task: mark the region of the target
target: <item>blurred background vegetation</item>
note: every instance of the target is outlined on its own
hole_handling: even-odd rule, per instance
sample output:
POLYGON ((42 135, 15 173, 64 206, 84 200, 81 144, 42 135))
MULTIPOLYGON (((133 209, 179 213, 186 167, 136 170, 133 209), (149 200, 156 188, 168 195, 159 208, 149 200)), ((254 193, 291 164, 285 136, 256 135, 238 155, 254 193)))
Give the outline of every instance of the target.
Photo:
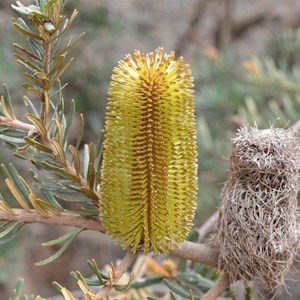
MULTIPOLYGON (((198 209, 194 226, 200 226, 215 210, 218 205, 223 184, 226 179, 230 152, 230 140, 235 134, 239 126, 244 123, 257 124, 259 128, 289 126, 295 124, 300 118, 300 32, 298 28, 300 24, 300 2, 296 0, 281 1, 277 0, 128 0, 66 0, 66 9, 70 12, 76 7, 80 14, 73 29, 75 36, 84 30, 86 34, 73 52, 75 61, 63 79, 68 85, 63 94, 67 104, 71 99, 76 99, 78 115, 81 111, 85 115, 86 127, 84 142, 95 140, 103 125, 106 97, 112 69, 126 53, 132 53, 135 48, 145 52, 153 51, 161 45, 166 51, 175 50, 177 56, 183 55, 186 62, 190 64, 195 81, 199 155, 199 182, 198 209)), ((102 265, 111 261, 122 252, 109 238, 93 233, 86 233, 77 239, 72 247, 57 262, 45 267, 33 267, 34 262, 50 255, 52 250, 41 248, 40 242, 56 236, 64 230, 53 227, 29 225, 21 238, 0 247, 0 299, 7 299, 11 293, 12 287, 18 277, 26 277, 28 293, 39 293, 46 297, 54 294, 50 283, 55 280, 63 282, 71 288, 75 281, 70 281, 69 271, 79 269, 84 272, 86 259, 94 258, 102 265)), ((11 17, 17 14, 9 7, 14 1, 0 0, 0 82, 8 85, 19 116, 22 116, 23 106, 22 98, 25 90, 21 87, 23 70, 16 64, 13 55, 12 42, 24 44, 17 32, 12 27, 11 17)), ((12 154, 1 150, 1 161, 6 162, 12 160, 12 154)), ((19 168, 29 168, 22 162, 15 162, 19 168)), ((78 128, 74 128, 74 141, 78 128)), ((24 5, 32 1, 25 0, 24 5)))

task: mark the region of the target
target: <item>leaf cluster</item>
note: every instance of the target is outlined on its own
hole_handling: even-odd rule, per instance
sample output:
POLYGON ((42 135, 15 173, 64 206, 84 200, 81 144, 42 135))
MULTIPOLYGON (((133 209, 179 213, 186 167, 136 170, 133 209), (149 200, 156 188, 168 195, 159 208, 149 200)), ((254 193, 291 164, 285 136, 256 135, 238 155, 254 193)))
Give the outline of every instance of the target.
MULTIPOLYGON (((84 145, 83 160, 79 152, 83 135, 84 121, 83 116, 80 117, 80 127, 76 145, 68 144, 68 139, 75 115, 75 100, 66 103, 62 95, 62 91, 66 85, 61 85, 60 78, 70 65, 73 59, 66 60, 68 53, 79 40, 82 35, 74 40, 71 37, 65 45, 61 46, 64 41, 64 36, 79 13, 75 9, 70 18, 62 14, 64 1, 55 1, 36 1, 35 5, 24 6, 20 1, 12 7, 29 18, 26 22, 23 18, 13 19, 13 26, 27 39, 28 47, 14 44, 16 61, 26 68, 24 75, 27 81, 23 84, 29 95, 24 95, 24 104, 27 109, 26 122, 21 121, 15 114, 11 97, 8 88, 4 84, 4 95, 1 95, 0 112, 0 138, 8 148, 15 151, 14 157, 28 161, 36 167, 29 171, 29 177, 21 176, 13 164, 1 165, 1 170, 8 190, 15 201, 12 206, 0 193, 0 211, 10 215, 16 215, 16 209, 22 209, 23 213, 35 211, 43 218, 64 213, 98 218, 98 206, 99 196, 97 190, 100 179, 102 133, 97 144, 84 145)), ((54 255, 38 263, 38 265, 49 263, 58 258, 68 247, 82 229, 76 229, 57 239, 43 244, 45 246, 62 245, 54 255)), ((13 238, 26 225, 21 222, 4 222, 1 226, 0 242, 4 243, 13 238)))

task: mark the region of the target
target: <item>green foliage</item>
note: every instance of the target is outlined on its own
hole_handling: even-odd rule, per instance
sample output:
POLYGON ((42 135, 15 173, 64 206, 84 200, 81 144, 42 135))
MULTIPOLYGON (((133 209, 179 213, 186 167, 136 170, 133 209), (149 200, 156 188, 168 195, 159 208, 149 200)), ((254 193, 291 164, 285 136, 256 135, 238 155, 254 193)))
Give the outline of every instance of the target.
MULTIPOLYGON (((16 202, 12 207, 1 195, 0 210, 9 215, 14 216, 19 212, 14 208, 21 208, 25 212, 31 213, 35 212, 42 217, 46 218, 52 215, 60 215, 64 213, 94 217, 98 217, 98 205, 97 186, 99 182, 99 170, 100 166, 97 162, 101 155, 101 148, 98 144, 96 153, 93 144, 85 145, 86 152, 82 164, 78 150, 81 143, 84 122, 81 116, 80 132, 75 146, 68 144, 68 137, 73 122, 75 110, 75 101, 65 104, 62 94, 64 87, 60 83, 60 78, 74 59, 66 60, 68 53, 79 40, 82 35, 74 40, 72 38, 62 47, 64 36, 77 16, 78 11, 74 10, 70 18, 62 15, 63 1, 37 1, 35 5, 24 6, 19 0, 16 5, 11 6, 29 18, 26 20, 19 18, 13 22, 14 27, 27 38, 28 44, 27 48, 14 43, 16 61, 27 69, 24 75, 28 82, 24 82, 23 86, 31 96, 24 96, 24 102, 28 111, 26 115, 27 123, 20 121, 15 115, 11 97, 8 88, 4 85, 4 94, 1 98, 0 113, 0 138, 9 149, 14 149, 16 157, 30 161, 38 170, 30 170, 33 186, 29 183, 28 179, 21 176, 11 162, 6 166, 2 164, 1 168, 7 188, 16 202), (36 187, 44 195, 44 199, 37 196, 36 187)), ((56 253, 50 257, 37 263, 37 265, 43 265, 51 262, 60 256, 83 229, 78 228, 57 239, 44 243, 44 246, 62 245, 56 253)), ((26 224, 17 222, 4 222, 1 226, 0 241, 5 243, 15 237, 26 224)))

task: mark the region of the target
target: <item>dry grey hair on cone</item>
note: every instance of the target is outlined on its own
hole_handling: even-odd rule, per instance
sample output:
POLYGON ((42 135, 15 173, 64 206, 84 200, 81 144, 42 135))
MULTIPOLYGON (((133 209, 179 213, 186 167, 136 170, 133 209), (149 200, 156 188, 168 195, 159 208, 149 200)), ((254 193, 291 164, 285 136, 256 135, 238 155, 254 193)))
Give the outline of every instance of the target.
POLYGON ((247 284, 254 279, 254 285, 263 291, 269 293, 284 282, 284 279, 292 264, 297 252, 299 236, 299 226, 297 221, 299 214, 297 207, 297 192, 299 188, 299 167, 300 141, 295 132, 291 130, 272 128, 264 130, 244 126, 239 130, 237 137, 233 139, 229 176, 222 193, 222 201, 219 210, 218 233, 217 240, 220 245, 220 255, 219 262, 220 268, 230 275, 232 282, 241 279, 247 284))

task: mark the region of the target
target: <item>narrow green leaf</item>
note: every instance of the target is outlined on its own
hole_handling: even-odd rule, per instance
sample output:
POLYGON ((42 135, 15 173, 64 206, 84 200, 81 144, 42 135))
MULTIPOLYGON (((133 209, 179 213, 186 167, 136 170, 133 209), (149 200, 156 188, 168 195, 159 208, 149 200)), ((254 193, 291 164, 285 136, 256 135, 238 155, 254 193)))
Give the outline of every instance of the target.
POLYGON ((88 260, 88 262, 87 262, 89 267, 93 273, 97 276, 98 280, 103 284, 104 284, 104 280, 108 280, 109 278, 109 277, 101 272, 98 267, 95 260, 93 258, 92 260, 88 260))
POLYGON ((103 281, 98 280, 100 279, 96 279, 84 278, 79 272, 71 272, 70 274, 75 280, 79 280, 80 279, 84 281, 88 286, 100 286, 105 285, 105 282, 103 281), (80 274, 80 276, 78 275, 80 274))
POLYGON ((62 164, 66 165, 66 158, 64 150, 61 144, 56 139, 52 139, 52 143, 55 148, 62 164))
MULTIPOLYGON (((51 99, 57 95, 60 95, 62 91, 68 84, 69 83, 64 84, 62 87, 61 84, 59 88, 55 90, 55 92, 51 95, 50 96, 51 99)), ((57 98, 62 98, 60 96, 57 98)))
POLYGON ((8 204, 8 203, 2 200, 0 200, 0 210, 1 210, 6 213, 12 215, 14 215, 15 214, 13 210, 8 204))
POLYGON ((27 39, 29 45, 31 50, 38 56, 41 58, 43 57, 43 43, 40 41, 35 40, 31 39, 27 39))
POLYGON ((11 174, 9 172, 6 166, 4 165, 6 164, 1 163, 0 168, 1 166, 1 170, 5 178, 10 178, 8 179, 12 180, 11 174))
POLYGON ((78 13, 77 9, 75 9, 72 14, 68 22, 63 31, 63 33, 69 29, 74 21, 78 15, 78 13))
POLYGON ((94 146, 91 142, 89 145, 89 159, 88 166, 87 177, 87 181, 89 184, 91 190, 93 190, 94 189, 95 177, 94 160, 95 162, 94 146))
POLYGON ((76 144, 76 147, 78 150, 81 144, 84 130, 84 119, 82 114, 80 114, 80 129, 78 137, 76 144))
POLYGON ((59 173, 61 172, 61 167, 59 165, 51 163, 49 163, 45 161, 41 161, 41 164, 45 169, 53 171, 59 173))
MULTIPOLYGON (((98 136, 95 152, 95 156, 100 159, 101 155, 102 157, 103 146, 104 134, 104 130, 101 130, 98 136)), ((98 166, 97 170, 99 170, 99 164, 98 162, 98 166)))
MULTIPOLYGON (((46 13, 45 8, 46 4, 48 0, 42 0, 38 1, 40 2, 41 11, 44 13, 46 13)), ((39 0, 35 0, 37 1, 39 0)))
POLYGON ((24 223, 15 222, 11 224, 11 222, 9 222, 8 224, 7 222, 7 227, 4 231, 0 232, 0 245, 2 245, 8 242, 14 238, 21 230, 25 225, 24 223))
MULTIPOLYGON (((30 81, 34 84, 38 86, 39 88, 43 89, 44 87, 43 83, 40 81, 34 76, 28 73, 24 73, 24 77, 30 81)), ((26 85, 23 84, 23 88, 24 86, 26 89, 26 85)))
POLYGON ((46 198, 51 205, 60 211, 61 211, 65 210, 63 208, 58 202, 52 193, 48 190, 47 191, 47 186, 43 185, 41 180, 36 172, 32 170, 30 170, 32 178, 33 178, 34 182, 42 184, 40 188, 40 189, 43 193, 46 198))
POLYGON ((199 277, 199 284, 198 282, 199 286, 200 286, 204 288, 210 289, 215 283, 215 282, 210 280, 207 278, 206 278, 199 274, 197 274, 199 277))
POLYGON ((26 200, 14 184, 12 180, 10 178, 6 178, 5 181, 7 186, 14 197, 21 206, 23 208, 26 210, 30 210, 30 206, 28 204, 26 200))
POLYGON ((6 142, 8 142, 12 144, 24 144, 25 142, 23 138, 18 138, 9 136, 2 134, 0 134, 0 139, 6 142))
POLYGON ((51 89, 52 85, 48 75, 44 72, 37 72, 33 75, 37 78, 41 79, 43 83, 43 89, 47 90, 47 91, 51 89))
POLYGON ((24 139, 28 144, 41 151, 52 154, 53 153, 52 149, 47 146, 44 145, 31 138, 28 137, 24 137, 24 139))
POLYGON ((80 173, 80 169, 81 167, 79 154, 78 150, 72 145, 68 145, 70 146, 68 148, 71 153, 73 157, 74 164, 77 175, 81 174, 80 173))
POLYGON ((87 180, 89 184, 90 190, 93 190, 94 189, 95 179, 95 171, 93 163, 89 163, 88 170, 88 175, 87 180))
POLYGON ((45 12, 49 12, 50 10, 57 1, 58 0, 48 0, 46 3, 44 10, 45 8, 45 12))
POLYGON ((22 33, 29 37, 30 38, 37 40, 39 40, 43 41, 43 38, 38 35, 35 34, 30 31, 29 31, 20 25, 15 21, 14 23, 13 21, 13 26, 17 29, 22 33))
MULTIPOLYGON (((53 255, 48 258, 43 260, 36 263, 35 264, 35 265, 40 266, 48 264, 59 258, 66 250, 70 245, 72 242, 83 229, 77 229, 73 230, 71 235, 68 238, 63 240, 66 241, 60 249, 53 255)), ((49 243, 44 243, 43 245, 47 244, 48 246, 50 242, 55 243, 51 245, 56 245, 55 240, 51 241, 47 242, 49 243)))
POLYGON ((46 210, 52 213, 52 214, 59 215, 61 214, 61 210, 58 209, 54 206, 50 204, 39 198, 37 198, 37 203, 46 210))
POLYGON ((32 192, 31 191, 25 180, 19 174, 17 170, 13 164, 11 163, 9 163, 7 167, 8 170, 11 175, 11 177, 13 181, 17 187, 24 197, 26 199, 28 199, 28 195, 32 192))
POLYGON ((83 176, 86 181, 88 177, 88 170, 90 158, 89 155, 90 154, 89 147, 86 143, 84 146, 83 163, 83 176))
POLYGON ((13 119, 17 119, 16 118, 14 114, 12 102, 9 90, 6 84, 3 84, 3 87, 4 89, 7 102, 9 111, 10 111, 10 115, 11 115, 13 119))
POLYGON ((66 53, 74 47, 80 40, 85 34, 85 32, 82 32, 74 41, 70 40, 66 48, 65 48, 58 53, 57 56, 60 56, 66 53))
POLYGON ((64 55, 59 55, 56 60, 56 62, 54 66, 50 72, 49 73, 49 78, 50 78, 63 66, 65 57, 64 55))
POLYGON ((43 246, 48 247, 52 246, 57 245, 71 238, 75 235, 76 237, 83 229, 81 228, 77 228, 73 230, 56 239, 48 241, 44 243, 42 243, 43 246))
POLYGON ((75 198, 74 195, 69 196, 63 195, 56 195, 56 198, 63 201, 68 202, 74 203, 74 204, 78 203, 82 204, 86 204, 86 199, 82 198, 75 198))
POLYGON ((57 139, 59 143, 59 144, 63 145, 63 136, 61 122, 57 119, 54 120, 54 121, 57 128, 57 134, 58 132, 57 139))
POLYGON ((0 134, 2 134, 13 137, 21 138, 25 137, 23 136, 29 134, 27 133, 29 132, 25 131, 19 129, 7 127, 4 125, 2 128, 0 125, 0 134))
POLYGON ((24 55, 25 55, 30 58, 42 63, 43 63, 43 60, 39 57, 37 56, 33 53, 27 50, 18 44, 17 43, 13 43, 14 48, 18 51, 24 55))
POLYGON ((23 293, 24 285, 24 280, 23 278, 19 278, 16 283, 15 286, 14 290, 13 291, 13 295, 11 300, 19 300, 21 297, 23 293))
POLYGON ((78 182, 80 182, 80 178, 76 173, 76 175, 63 168, 59 168, 61 169, 59 171, 65 176, 73 181, 80 183, 78 182))
POLYGON ((59 282, 54 281, 52 284, 55 289, 60 292, 62 291, 60 290, 64 287, 62 286, 58 283, 59 282))
POLYGON ((73 120, 75 112, 75 102, 72 98, 68 112, 66 116, 66 126, 64 131, 63 142, 65 143, 68 137, 73 120))
POLYGON ((99 201, 98 196, 92 191, 83 187, 81 187, 81 191, 85 194, 90 198, 96 201, 99 201))
POLYGON ((13 117, 9 111, 7 107, 3 96, 2 95, 0 99, 1 101, 1 109, 4 116, 9 119, 13 119, 13 117))
POLYGON ((48 212, 40 205, 39 204, 35 195, 31 194, 29 195, 29 199, 35 211, 42 216, 46 218, 49 216, 48 212))
POLYGON ((154 284, 160 283, 165 278, 162 276, 156 276, 158 277, 154 277, 138 279, 132 282, 131 284, 131 288, 136 288, 134 289, 142 288, 153 285, 154 284))
POLYGON ((28 120, 33 124, 41 135, 41 136, 46 138, 47 136, 47 131, 44 125, 40 119, 40 118, 34 115, 28 113, 25 115, 28 120))
POLYGON ((176 294, 186 299, 190 299, 190 293, 185 290, 178 284, 174 282, 171 282, 165 279, 163 281, 168 288, 176 294))
POLYGON ((25 82, 21 85, 31 93, 37 97, 41 102, 44 102, 44 98, 43 93, 40 92, 37 88, 32 86, 30 83, 26 82, 25 82))
POLYGON ((25 105, 26 106, 29 113, 36 116, 40 116, 39 115, 33 104, 30 99, 26 96, 23 97, 23 98, 25 105))
POLYGON ((130 277, 128 283, 124 285, 118 284, 113 285, 113 287, 116 291, 121 292, 123 292, 127 290, 130 286, 130 285, 134 278, 134 274, 132 273, 131 272, 130 277))
POLYGON ((178 275, 178 279, 179 278, 185 282, 191 284, 195 284, 199 283, 199 282, 201 279, 201 277, 197 274, 190 271, 185 271, 187 272, 183 272, 178 275))
POLYGON ((24 66, 31 71, 35 71, 42 72, 44 71, 37 65, 33 63, 27 59, 17 54, 14 54, 15 57, 17 61, 18 62, 22 65, 24 66))
POLYGON ((61 68, 57 74, 52 78, 52 82, 54 82, 61 77, 61 76, 69 67, 72 63, 74 59, 72 58, 62 67, 61 68))

